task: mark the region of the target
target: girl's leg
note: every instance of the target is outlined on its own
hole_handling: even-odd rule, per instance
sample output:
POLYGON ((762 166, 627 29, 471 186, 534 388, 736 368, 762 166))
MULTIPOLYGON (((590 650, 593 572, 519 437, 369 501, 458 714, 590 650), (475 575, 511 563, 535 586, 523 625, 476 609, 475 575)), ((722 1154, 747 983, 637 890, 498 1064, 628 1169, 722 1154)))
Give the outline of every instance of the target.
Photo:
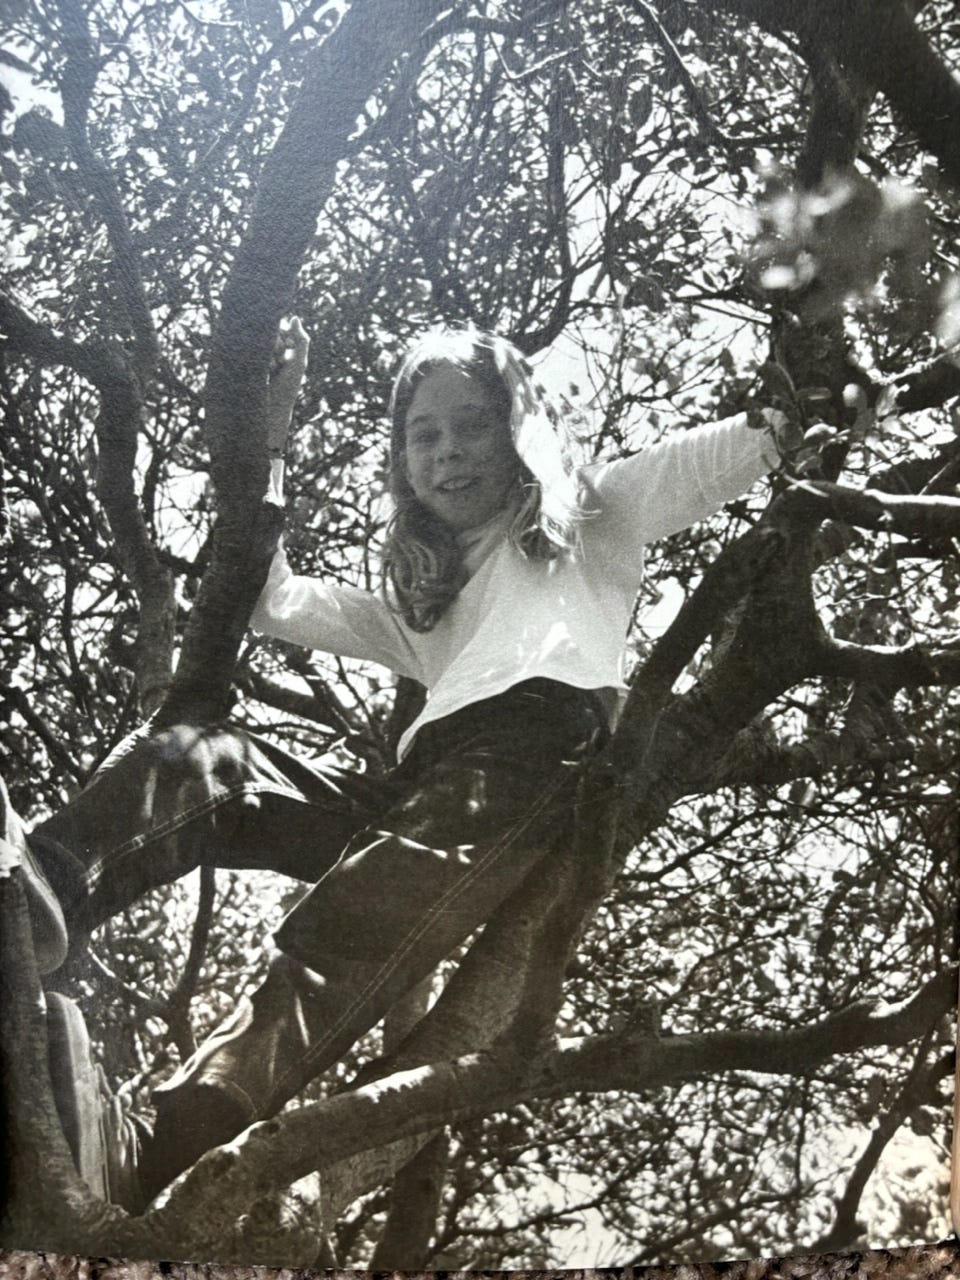
POLYGON ((179 725, 133 741, 128 749, 118 751, 74 800, 33 832, 30 842, 53 874, 76 930, 91 929, 156 886, 174 881, 201 864, 244 869, 268 869, 312 882, 334 863, 352 835, 390 802, 390 787, 339 770, 318 768, 304 763, 266 741, 227 725, 197 726, 179 725))
POLYGON ((570 769, 603 731, 602 710, 590 694, 536 680, 468 709, 425 731, 430 741, 421 749, 420 772, 404 798, 351 840, 338 864, 320 880, 285 919, 275 938, 282 951, 263 984, 158 1093, 158 1147, 171 1146, 163 1177, 172 1176, 210 1145, 227 1140, 246 1124, 272 1114, 322 1070, 331 1065, 408 990, 425 976, 518 886, 555 837, 558 821, 569 807, 575 782, 570 769), (198 1150, 185 1151, 181 1136, 203 1122, 209 1116, 198 1150))

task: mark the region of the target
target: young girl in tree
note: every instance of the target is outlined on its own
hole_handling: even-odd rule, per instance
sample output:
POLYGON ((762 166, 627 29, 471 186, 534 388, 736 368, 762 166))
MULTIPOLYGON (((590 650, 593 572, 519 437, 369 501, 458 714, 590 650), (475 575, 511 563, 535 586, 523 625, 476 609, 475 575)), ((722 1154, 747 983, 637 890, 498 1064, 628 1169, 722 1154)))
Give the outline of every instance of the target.
MULTIPOLYGON (((155 1094, 158 1111, 154 1142, 145 1155, 145 1191, 151 1195, 207 1149, 272 1113, 332 1063, 499 906, 529 874, 549 874, 549 848, 575 792, 571 771, 609 732, 623 685, 623 644, 642 574, 644 545, 707 517, 780 463, 772 432, 749 428, 745 415, 680 434, 629 458, 575 470, 566 456, 556 420, 520 354, 504 339, 469 330, 430 332, 406 355, 392 394, 391 489, 395 508, 384 548, 384 590, 379 594, 294 575, 279 550, 251 621, 256 631, 313 648, 377 662, 427 688, 426 705, 399 742, 399 762, 385 782, 307 765, 229 726, 177 727, 148 738, 103 773, 46 831, 85 861, 91 925, 145 889, 202 863, 267 867, 316 882, 280 925, 267 979, 155 1094)), ((306 357, 307 338, 294 322, 290 358, 271 392, 272 501, 279 499, 282 449, 306 357)))

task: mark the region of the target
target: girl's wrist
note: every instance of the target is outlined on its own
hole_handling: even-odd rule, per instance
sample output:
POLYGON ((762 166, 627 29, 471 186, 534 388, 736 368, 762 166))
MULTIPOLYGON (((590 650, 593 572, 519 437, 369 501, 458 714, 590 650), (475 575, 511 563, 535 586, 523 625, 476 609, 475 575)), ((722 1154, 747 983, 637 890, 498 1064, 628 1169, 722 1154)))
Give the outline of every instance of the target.
POLYGON ((284 506, 284 497, 283 493, 285 464, 282 456, 273 456, 271 451, 270 458, 270 473, 266 492, 263 499, 265 503, 280 506, 284 506))

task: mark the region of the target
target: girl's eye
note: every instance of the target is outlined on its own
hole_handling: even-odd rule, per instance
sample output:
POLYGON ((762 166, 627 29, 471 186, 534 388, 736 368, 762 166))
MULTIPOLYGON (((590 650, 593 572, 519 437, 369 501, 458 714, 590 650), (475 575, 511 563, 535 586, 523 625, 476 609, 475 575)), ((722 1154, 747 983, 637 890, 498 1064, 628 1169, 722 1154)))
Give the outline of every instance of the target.
POLYGON ((432 444, 436 438, 436 432, 429 429, 419 429, 409 433, 407 441, 408 446, 418 447, 422 447, 432 444))

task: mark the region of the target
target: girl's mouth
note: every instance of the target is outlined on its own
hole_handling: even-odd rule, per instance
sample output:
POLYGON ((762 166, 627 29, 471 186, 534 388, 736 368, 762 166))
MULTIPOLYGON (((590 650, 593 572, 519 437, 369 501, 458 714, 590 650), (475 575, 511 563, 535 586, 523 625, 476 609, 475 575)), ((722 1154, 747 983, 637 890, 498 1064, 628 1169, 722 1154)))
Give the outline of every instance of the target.
POLYGON ((456 477, 441 482, 435 486, 439 491, 445 493, 460 492, 470 487, 476 483, 475 477, 456 477))

